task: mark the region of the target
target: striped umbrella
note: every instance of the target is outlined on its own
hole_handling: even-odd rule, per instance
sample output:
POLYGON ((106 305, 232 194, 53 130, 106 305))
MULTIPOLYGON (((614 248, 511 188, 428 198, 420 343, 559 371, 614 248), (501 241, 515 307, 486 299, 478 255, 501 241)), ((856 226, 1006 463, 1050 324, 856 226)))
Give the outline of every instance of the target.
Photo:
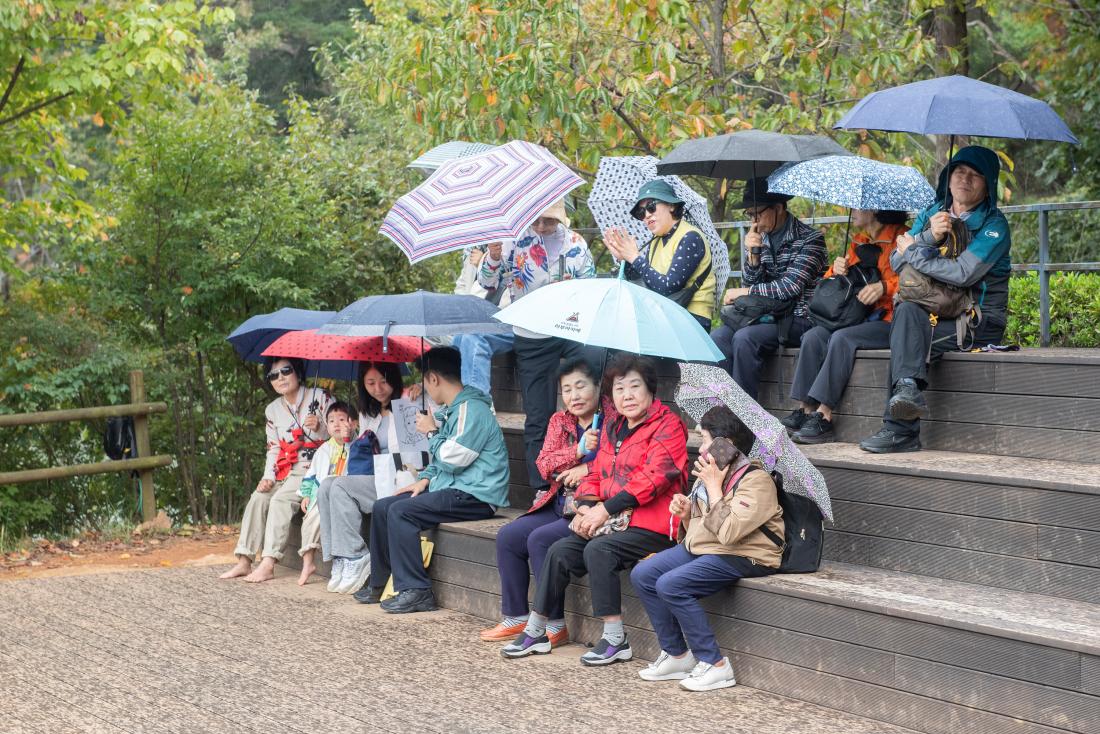
POLYGON ((497 146, 485 143, 461 141, 451 141, 437 146, 424 153, 406 166, 428 176, 445 163, 452 160, 482 153, 493 149, 497 146))
POLYGON ((437 255, 475 245, 519 238, 539 215, 567 193, 583 183, 583 179, 574 173, 543 147, 523 141, 514 141, 489 151, 447 162, 415 189, 398 200, 384 219, 380 232, 396 243, 413 263, 437 255))

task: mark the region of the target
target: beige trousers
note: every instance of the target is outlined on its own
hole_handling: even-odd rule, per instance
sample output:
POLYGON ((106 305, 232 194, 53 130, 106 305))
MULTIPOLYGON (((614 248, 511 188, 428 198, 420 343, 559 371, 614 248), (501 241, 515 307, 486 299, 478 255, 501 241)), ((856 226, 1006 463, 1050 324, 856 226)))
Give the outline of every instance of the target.
POLYGON ((301 545, 298 552, 299 556, 303 556, 307 551, 319 549, 321 532, 320 525, 320 513, 315 495, 311 501, 302 522, 301 529, 301 545))
POLYGON ((280 561, 288 538, 291 519, 301 503, 297 493, 306 470, 298 463, 284 480, 278 481, 270 492, 253 492, 246 506, 242 520, 240 536, 234 554, 241 556, 254 557, 258 550, 263 557, 270 557, 280 561))

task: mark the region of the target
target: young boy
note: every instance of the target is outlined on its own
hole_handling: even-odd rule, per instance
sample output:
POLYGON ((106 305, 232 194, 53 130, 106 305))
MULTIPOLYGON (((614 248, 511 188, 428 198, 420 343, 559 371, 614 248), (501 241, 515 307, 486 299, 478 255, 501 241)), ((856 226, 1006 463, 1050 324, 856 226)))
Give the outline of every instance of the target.
POLYGON ((315 556, 320 544, 320 514, 314 498, 321 482, 327 478, 346 475, 348 452, 348 443, 355 438, 357 415, 346 402, 336 401, 329 406, 325 418, 330 438, 315 452, 311 465, 302 481, 298 494, 301 498, 301 509, 305 516, 302 523, 300 556, 303 560, 298 585, 305 585, 310 575, 316 571, 315 556))

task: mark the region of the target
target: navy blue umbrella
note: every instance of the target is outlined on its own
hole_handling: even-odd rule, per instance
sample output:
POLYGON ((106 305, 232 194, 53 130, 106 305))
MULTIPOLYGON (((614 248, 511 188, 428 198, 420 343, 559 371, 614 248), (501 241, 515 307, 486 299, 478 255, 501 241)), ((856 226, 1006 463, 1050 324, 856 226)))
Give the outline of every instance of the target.
POLYGON ((833 128, 838 129, 863 129, 924 134, 961 135, 1056 141, 1078 144, 1078 140, 1059 116, 1047 103, 1014 91, 963 76, 953 75, 908 84, 871 93, 858 102, 833 128))
POLYGON ((409 294, 372 296, 360 299, 339 312, 318 329, 319 334, 338 334, 350 336, 380 336, 399 335, 429 337, 467 333, 511 333, 511 328, 492 317, 499 309, 487 300, 475 296, 435 293, 419 290, 409 294))
MULTIPOLYGON (((241 358, 247 362, 262 363, 265 358, 262 354, 273 342, 285 333, 317 328, 331 319, 337 313, 333 311, 317 311, 293 308, 283 308, 274 312, 251 317, 235 329, 227 338, 241 358)), ((307 376, 338 380, 355 381, 357 376, 358 363, 340 360, 306 360, 305 364, 307 376)))

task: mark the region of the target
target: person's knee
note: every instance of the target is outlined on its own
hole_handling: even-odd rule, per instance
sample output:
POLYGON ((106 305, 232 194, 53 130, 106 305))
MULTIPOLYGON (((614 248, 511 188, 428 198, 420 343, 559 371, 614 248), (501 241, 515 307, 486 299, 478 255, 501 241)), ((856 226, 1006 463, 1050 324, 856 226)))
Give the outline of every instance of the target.
POLYGON ((525 536, 524 530, 520 527, 516 527, 516 522, 505 524, 498 532, 496 542, 498 552, 502 551, 510 553, 514 553, 521 548, 526 549, 529 541, 530 535, 525 536))
POLYGON ((667 600, 681 597, 685 595, 683 592, 683 586, 675 573, 666 573, 659 578, 654 585, 654 589, 657 595, 662 599, 667 600))
POLYGON ((603 538, 596 538, 586 544, 583 554, 584 565, 590 572, 594 570, 610 570, 614 567, 615 561, 614 556, 606 546, 605 539, 609 536, 603 536, 603 538))
POLYGON ((630 575, 631 584, 637 589, 643 589, 649 591, 655 591, 656 581, 660 578, 660 574, 655 570, 653 564, 646 562, 642 562, 635 566, 630 575))

